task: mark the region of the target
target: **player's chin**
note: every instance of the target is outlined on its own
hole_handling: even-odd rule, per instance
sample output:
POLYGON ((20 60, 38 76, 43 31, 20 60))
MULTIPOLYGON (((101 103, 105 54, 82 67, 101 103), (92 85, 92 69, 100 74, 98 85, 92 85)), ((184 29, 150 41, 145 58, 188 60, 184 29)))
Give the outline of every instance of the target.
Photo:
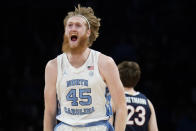
POLYGON ((79 42, 77 41, 70 41, 69 46, 70 44, 70 48, 74 48, 78 47, 79 42))

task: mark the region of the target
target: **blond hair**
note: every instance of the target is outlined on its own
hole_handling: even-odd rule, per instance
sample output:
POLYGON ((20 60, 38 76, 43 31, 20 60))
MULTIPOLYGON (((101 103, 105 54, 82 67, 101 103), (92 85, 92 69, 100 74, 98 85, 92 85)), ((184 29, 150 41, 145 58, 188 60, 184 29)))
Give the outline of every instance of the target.
POLYGON ((92 8, 90 7, 81 7, 79 4, 77 9, 75 6, 75 11, 68 12, 68 15, 65 17, 64 22, 64 26, 65 28, 68 20, 68 19, 74 16, 80 15, 85 17, 88 21, 90 25, 90 27, 87 22, 87 28, 91 27, 90 28, 91 32, 89 39, 88 46, 90 47, 99 35, 99 33, 100 21, 101 19, 96 17, 94 14, 94 12, 92 8))

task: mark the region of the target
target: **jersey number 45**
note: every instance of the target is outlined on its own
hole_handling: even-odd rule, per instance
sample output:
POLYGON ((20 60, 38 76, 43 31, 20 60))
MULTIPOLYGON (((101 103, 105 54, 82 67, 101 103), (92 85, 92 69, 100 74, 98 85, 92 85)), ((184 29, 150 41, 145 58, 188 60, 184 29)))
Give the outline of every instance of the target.
POLYGON ((67 101, 73 101, 71 102, 72 106, 78 106, 78 102, 81 106, 87 106, 91 104, 92 104, 92 99, 90 93, 91 95, 91 90, 90 88, 87 88, 83 89, 79 89, 79 96, 77 96, 76 89, 71 89, 68 93, 66 97, 67 101), (80 98, 79 100, 77 99, 80 98))

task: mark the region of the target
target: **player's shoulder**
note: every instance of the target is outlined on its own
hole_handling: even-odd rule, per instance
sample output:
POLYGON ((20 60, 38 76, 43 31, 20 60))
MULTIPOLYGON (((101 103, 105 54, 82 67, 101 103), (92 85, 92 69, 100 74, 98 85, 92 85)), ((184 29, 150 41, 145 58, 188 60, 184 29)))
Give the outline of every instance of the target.
POLYGON ((112 57, 106 55, 102 53, 100 53, 99 60, 99 64, 103 65, 104 66, 114 65, 115 63, 112 57))
POLYGON ((138 96, 148 99, 146 95, 144 93, 138 92, 138 96))
POLYGON ((56 58, 49 60, 46 65, 46 70, 51 69, 56 69, 57 67, 57 56, 56 58))
POLYGON ((54 67, 52 68, 57 67, 57 59, 58 59, 64 55, 64 53, 60 53, 62 54, 57 55, 55 58, 51 59, 47 62, 46 67, 54 67))
POLYGON ((150 101, 146 95, 140 92, 139 93, 139 97, 141 97, 147 100, 149 106, 152 107, 153 107, 153 105, 151 101, 150 101))
POLYGON ((145 94, 141 92, 138 92, 138 95, 144 97, 146 97, 147 98, 145 94))

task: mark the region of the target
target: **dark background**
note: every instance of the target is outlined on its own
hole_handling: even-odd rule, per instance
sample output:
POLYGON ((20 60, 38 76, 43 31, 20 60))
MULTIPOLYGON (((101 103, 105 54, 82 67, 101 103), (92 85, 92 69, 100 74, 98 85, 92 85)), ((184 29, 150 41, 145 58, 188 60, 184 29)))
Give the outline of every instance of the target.
POLYGON ((54 1, 50 0, 32 1, 34 0, 8 0, 0 3, 0 26, 1 32, 0 47, 0 72, 1 76, 0 99, 1 104, 0 109, 0 131, 41 131, 43 127, 43 122, 44 100, 43 96, 44 86, 44 71, 46 63, 61 53, 61 48, 63 32, 63 20, 68 11, 73 10, 75 6, 79 3, 84 6, 89 6, 93 7, 96 16, 101 18, 100 36, 93 45, 92 48, 112 57, 117 64, 124 60, 131 60, 136 61, 140 64, 142 72, 141 80, 135 89, 144 93, 150 99, 154 106, 156 112, 159 130, 162 131, 196 131, 196 102, 195 71, 196 62, 194 56, 195 33, 193 20, 195 16, 194 11, 195 6, 195 1, 161 0, 162 1, 142 0, 114 1, 110 0, 82 0, 78 1, 58 0, 54 1))

